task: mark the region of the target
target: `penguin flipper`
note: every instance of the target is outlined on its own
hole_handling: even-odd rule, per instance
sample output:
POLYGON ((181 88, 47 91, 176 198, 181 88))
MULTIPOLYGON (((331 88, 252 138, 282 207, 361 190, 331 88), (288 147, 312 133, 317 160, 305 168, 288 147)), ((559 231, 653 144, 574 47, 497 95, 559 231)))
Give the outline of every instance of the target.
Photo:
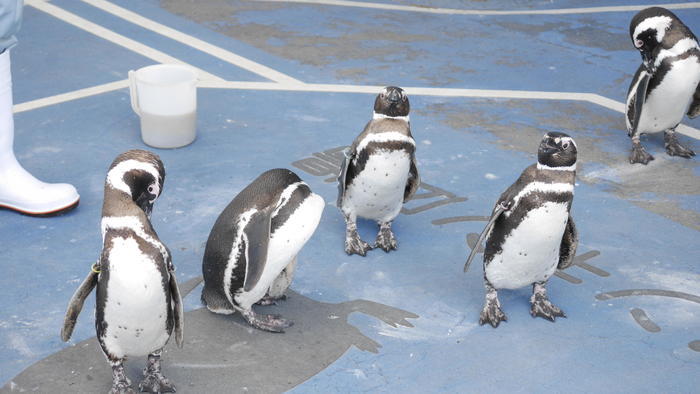
POLYGON ((504 212, 508 209, 508 205, 500 201, 496 206, 493 213, 484 229, 479 236, 478 240, 474 248, 473 247, 464 266, 463 272, 467 272, 471 263, 471 262, 476 254, 479 247, 485 239, 487 239, 491 232, 496 221, 500 216, 504 212))
POLYGON ((575 257, 578 244, 578 232, 572 217, 569 215, 567 223, 560 246, 560 257, 557 269, 566 269, 572 265, 575 257))
POLYGON ((61 338, 65 343, 71 338, 78 316, 82 309, 85 300, 95 287, 98 282, 98 277, 99 273, 92 269, 75 292, 70 301, 64 318, 64 322, 61 331, 61 338))
POLYGON ((247 238, 246 255, 246 271, 244 283, 244 290, 249 291, 257 285, 263 273, 267 259, 267 255, 269 240, 271 229, 271 219, 274 206, 269 206, 253 215, 244 230, 247 238))
POLYGON ((346 185, 347 179, 348 167, 350 166, 354 157, 354 150, 351 149, 353 148, 349 148, 344 151, 344 155, 343 160, 340 167, 340 172, 337 179, 338 181, 338 190, 337 207, 341 208, 347 184, 346 185))
POLYGON ((409 175, 404 193, 404 203, 410 200, 417 191, 420 186, 420 176, 418 172, 416 162, 415 155, 412 155, 411 160, 410 166, 409 175))
POLYGON ((179 348, 183 348, 184 330, 184 316, 183 305, 180 291, 177 282, 175 272, 174 270, 170 270, 170 276, 169 285, 173 311, 174 323, 175 337, 176 343, 179 348))
POLYGON ((700 84, 698 84, 698 85, 693 96, 693 100, 691 104, 687 113, 688 116, 692 119, 700 115, 700 84))
POLYGON ((646 98, 649 82, 651 78, 651 74, 641 65, 634 77, 632 85, 628 93, 627 112, 628 135, 631 136, 637 135, 638 131, 638 128, 642 113, 642 109, 646 98))

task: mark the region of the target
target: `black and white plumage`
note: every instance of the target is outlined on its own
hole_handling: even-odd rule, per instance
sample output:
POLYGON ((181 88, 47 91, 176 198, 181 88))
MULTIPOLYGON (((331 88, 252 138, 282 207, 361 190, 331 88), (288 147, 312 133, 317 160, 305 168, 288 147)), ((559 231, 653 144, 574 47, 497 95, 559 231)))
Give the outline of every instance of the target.
POLYGON ((363 131, 354 141, 346 154, 338 180, 339 190, 337 205, 344 214, 346 222, 346 232, 345 249, 346 253, 364 255, 373 247, 360 239, 356 226, 357 216, 377 221, 379 229, 375 245, 388 252, 397 248, 397 242, 391 228, 391 223, 399 213, 404 203, 413 196, 420 184, 415 155, 416 144, 410 132, 409 114, 410 106, 408 98, 401 88, 391 86, 385 88, 375 99, 373 119, 368 122, 363 131))
POLYGON ((628 133, 632 140, 633 147, 629 162, 646 164, 655 158, 644 149, 639 140, 641 134, 664 131, 665 150, 669 155, 689 158, 695 155, 693 151, 679 143, 674 131, 686 113, 692 118, 700 114, 700 48, 694 33, 671 12, 661 7, 651 7, 641 11, 634 16, 630 25, 630 35, 634 45, 640 51, 643 61, 635 74, 627 94, 625 119, 628 133))
POLYGON ((258 315, 252 310, 253 303, 268 304, 283 297, 292 280, 296 264, 296 256, 314 232, 320 220, 325 203, 321 196, 316 194, 293 172, 286 169, 273 169, 262 174, 238 194, 222 212, 213 226, 206 245, 202 268, 204 281, 202 301, 211 312, 223 314, 231 314, 238 310, 253 327, 272 332, 283 332, 284 328, 290 327, 293 323, 276 315, 258 315))
POLYGON ((130 380, 126 375, 123 364, 128 356, 148 356, 143 380, 139 385, 140 391, 155 392, 175 392, 175 386, 161 374, 160 359, 162 351, 174 330, 177 344, 182 347, 183 335, 183 310, 170 252, 158 237, 150 222, 150 215, 154 202, 161 195, 165 174, 164 167, 158 156, 150 152, 141 150, 130 150, 118 156, 109 168, 105 183, 101 225, 103 240, 103 247, 99 261, 71 299, 61 334, 64 342, 70 339, 77 317, 88 294, 96 287, 96 305, 95 322, 98 340, 103 351, 112 366, 113 382, 111 393, 134 393, 130 380))
MULTIPOLYGON (((509 187, 498 199, 490 220, 479 239, 486 239, 484 258, 484 278, 486 290, 486 301, 480 317, 480 324, 490 323, 494 328, 507 318, 501 309, 496 289, 514 289, 533 284, 533 294, 531 298, 531 313, 533 317, 538 316, 554 321, 555 317, 565 317, 564 313, 547 299, 545 284, 558 268, 563 269, 572 264, 578 242, 578 235, 570 211, 573 199, 577 151, 575 141, 565 133, 551 132, 545 135, 539 147, 537 163, 526 168, 516 182, 509 187)), ((464 266, 466 271, 479 245, 477 243, 464 266)))

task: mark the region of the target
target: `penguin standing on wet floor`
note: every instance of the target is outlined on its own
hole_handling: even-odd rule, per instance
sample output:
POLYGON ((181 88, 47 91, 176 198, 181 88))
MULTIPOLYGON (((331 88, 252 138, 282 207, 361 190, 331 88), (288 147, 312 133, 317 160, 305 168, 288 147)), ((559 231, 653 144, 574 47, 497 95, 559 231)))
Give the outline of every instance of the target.
POLYGON ((626 125, 633 147, 629 159, 631 163, 640 163, 645 164, 654 159, 640 143, 640 134, 664 131, 665 148, 668 155, 689 158, 695 155, 692 150, 680 144, 674 131, 686 113, 692 118, 700 115, 700 47, 694 34, 672 12, 660 7, 651 7, 641 11, 634 16, 630 25, 630 35, 634 45, 640 51, 643 61, 635 74, 627 94, 626 107, 626 125))
POLYGON ((148 355, 148 362, 143 372, 144 378, 139 385, 140 390, 154 393, 175 391, 174 385, 162 375, 160 361, 162 351, 174 330, 177 344, 181 347, 183 340, 183 315, 182 304, 170 252, 159 239, 150 222, 150 216, 154 202, 161 195, 165 174, 164 167, 158 156, 150 152, 141 150, 131 150, 119 155, 112 163, 106 177, 101 225, 103 240, 103 247, 100 258, 74 295, 67 310, 61 335, 64 342, 69 340, 84 301, 93 288, 97 286, 95 324, 99 343, 113 370, 113 383, 110 393, 135 393, 123 368, 127 357, 148 355))
POLYGON ((420 184, 415 155, 416 145, 410 130, 409 116, 410 104, 407 96, 401 88, 388 86, 376 97, 373 116, 360 135, 356 138, 347 152, 338 178, 339 190, 337 205, 345 216, 346 224, 345 253, 364 255, 373 247, 361 239, 357 231, 356 220, 358 216, 377 221, 379 228, 374 247, 379 247, 387 252, 397 249, 397 242, 391 228, 391 223, 398 215, 404 203, 414 195, 420 184))
POLYGON ((325 203, 321 196, 316 194, 293 172, 286 169, 274 169, 263 173, 237 195, 219 216, 210 233, 206 246, 202 265, 204 284, 201 300, 212 313, 231 314, 238 310, 249 324, 259 329, 272 332, 281 332, 291 326, 292 322, 277 315, 264 315, 255 313, 252 308, 253 304, 269 305, 277 300, 285 298, 284 293, 291 283, 296 265, 297 254, 312 235, 319 223, 325 203))
POLYGON ((481 242, 486 238, 486 246, 484 254, 484 279, 486 291, 485 303, 478 323, 497 327, 501 321, 507 320, 498 300, 497 289, 515 289, 530 285, 534 286, 531 300, 531 316, 539 316, 554 322, 556 317, 565 317, 564 312, 550 302, 547 296, 545 285, 557 268, 564 269, 572 265, 578 243, 578 234, 570 212, 573 198, 577 157, 577 149, 574 140, 564 133, 550 132, 544 136, 539 146, 537 163, 526 168, 516 182, 509 187, 499 198, 488 223, 468 258, 464 268, 465 273, 481 242))

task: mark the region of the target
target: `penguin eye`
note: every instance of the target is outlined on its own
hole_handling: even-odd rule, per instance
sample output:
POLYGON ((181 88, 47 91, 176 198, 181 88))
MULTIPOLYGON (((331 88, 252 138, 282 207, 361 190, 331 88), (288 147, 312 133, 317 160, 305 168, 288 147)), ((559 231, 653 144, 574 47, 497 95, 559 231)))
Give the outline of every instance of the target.
POLYGON ((150 194, 156 194, 155 191, 156 189, 154 185, 152 184, 148 186, 148 189, 147 189, 150 194))
POLYGON ((639 49, 644 45, 644 42, 641 40, 640 39, 636 39, 634 43, 635 47, 639 49))
POLYGON ((568 149, 570 145, 568 141, 566 143, 565 141, 562 145, 562 147, 564 150, 568 149))

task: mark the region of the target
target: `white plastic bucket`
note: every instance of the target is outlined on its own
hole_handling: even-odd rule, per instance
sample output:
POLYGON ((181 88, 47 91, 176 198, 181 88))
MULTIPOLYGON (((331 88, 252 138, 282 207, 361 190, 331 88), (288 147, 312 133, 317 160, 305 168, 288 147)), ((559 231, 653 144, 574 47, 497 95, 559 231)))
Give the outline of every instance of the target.
POLYGON ((197 74, 195 70, 188 66, 173 64, 161 64, 148 66, 134 71, 129 71, 130 93, 132 109, 140 117, 141 135, 143 140, 147 145, 158 148, 175 148, 185 146, 193 142, 196 137, 196 121, 197 99, 196 87, 197 81, 197 74))

